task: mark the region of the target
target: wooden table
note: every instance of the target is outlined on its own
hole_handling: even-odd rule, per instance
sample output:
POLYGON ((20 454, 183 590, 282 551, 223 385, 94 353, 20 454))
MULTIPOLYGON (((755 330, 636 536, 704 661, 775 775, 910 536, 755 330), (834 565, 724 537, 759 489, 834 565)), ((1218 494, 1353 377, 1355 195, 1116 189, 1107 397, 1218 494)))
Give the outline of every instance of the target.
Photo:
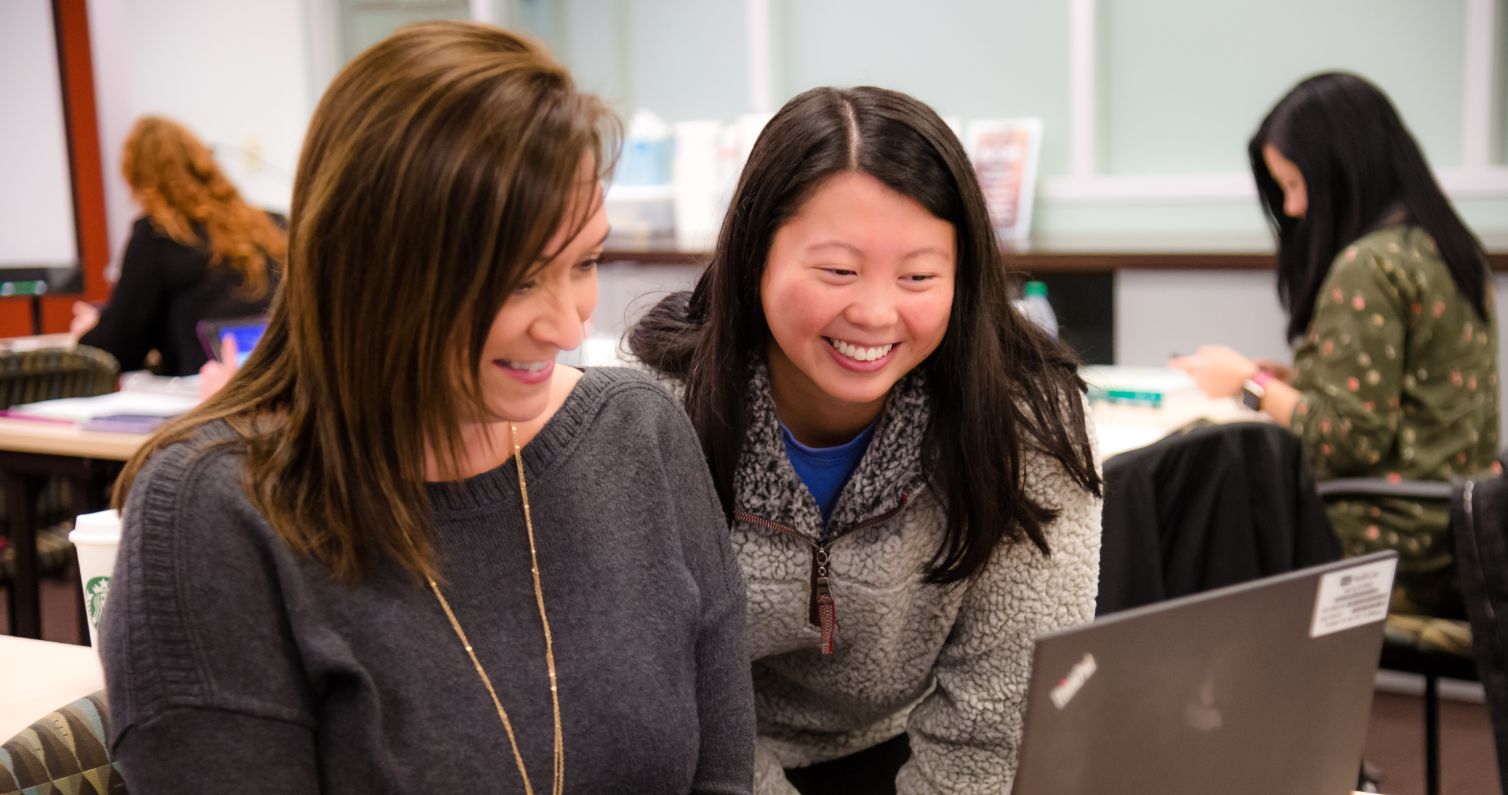
POLYGON ((77 346, 71 335, 64 333, 48 334, 18 337, 0 338, 0 351, 18 351, 33 350, 45 348, 62 348, 71 349, 77 346))
POLYGON ((66 456, 125 462, 146 441, 148 435, 82 430, 74 423, 43 421, 6 417, 0 417, 0 451, 59 456, 66 456))
MULTIPOLYGON (((1186 387, 1173 387, 1171 383, 1162 385, 1167 391, 1157 406, 1134 402, 1091 401, 1090 418, 1101 459, 1149 445, 1177 430, 1196 423, 1210 424, 1271 421, 1269 415, 1246 408, 1235 398, 1209 398, 1198 392, 1190 379, 1186 387)), ((1103 388, 1115 387, 1120 382, 1131 384, 1149 381, 1187 380, 1171 371, 1156 368, 1105 366, 1086 367, 1082 371, 1093 392, 1095 382, 1103 388)))
POLYGON ((4 742, 50 712, 90 693, 103 689, 104 677, 99 658, 94 649, 75 645, 12 637, 0 635, 0 743, 4 742))
POLYGON ((123 463, 147 440, 147 435, 86 431, 67 423, 0 417, 0 479, 5 489, 5 503, 9 521, 9 541, 15 557, 15 573, 9 600, 11 633, 21 637, 40 638, 40 609, 36 551, 37 517, 34 513, 37 499, 48 477, 63 477, 71 483, 74 501, 73 512, 79 514, 102 508, 100 493, 116 477, 123 463))
POLYGON ((1166 408, 1156 408, 1097 402, 1091 403, 1090 418, 1096 435, 1099 452, 1102 459, 1151 444, 1179 429, 1195 423, 1267 422, 1272 421, 1268 415, 1248 409, 1233 399, 1202 399, 1166 408))

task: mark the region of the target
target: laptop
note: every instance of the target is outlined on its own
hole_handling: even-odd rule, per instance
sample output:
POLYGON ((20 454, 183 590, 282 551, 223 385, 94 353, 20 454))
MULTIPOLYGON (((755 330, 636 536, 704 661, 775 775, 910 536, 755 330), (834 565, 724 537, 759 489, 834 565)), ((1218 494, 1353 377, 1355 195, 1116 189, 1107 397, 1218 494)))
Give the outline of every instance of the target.
POLYGON ((1154 793, 1158 795, 1341 794, 1354 790, 1364 744, 1397 555, 1389 550, 1108 615, 1090 623, 1044 635, 1036 643, 1015 795, 1105 795, 1109 793, 1154 793))
POLYGON ((242 366, 266 330, 267 320, 266 316, 260 316, 212 320, 201 320, 196 325, 196 333, 209 359, 216 361, 224 361, 221 350, 222 341, 227 334, 234 338, 238 352, 236 364, 242 366))

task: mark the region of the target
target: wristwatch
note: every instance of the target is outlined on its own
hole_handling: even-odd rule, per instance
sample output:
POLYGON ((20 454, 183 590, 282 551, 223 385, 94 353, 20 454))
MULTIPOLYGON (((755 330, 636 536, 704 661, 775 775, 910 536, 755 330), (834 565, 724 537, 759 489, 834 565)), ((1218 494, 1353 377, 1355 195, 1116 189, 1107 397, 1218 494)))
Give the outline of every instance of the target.
POLYGON ((1259 369, 1253 376, 1244 381, 1241 392, 1241 402, 1247 409, 1260 412, 1268 383, 1275 377, 1271 372, 1259 369))

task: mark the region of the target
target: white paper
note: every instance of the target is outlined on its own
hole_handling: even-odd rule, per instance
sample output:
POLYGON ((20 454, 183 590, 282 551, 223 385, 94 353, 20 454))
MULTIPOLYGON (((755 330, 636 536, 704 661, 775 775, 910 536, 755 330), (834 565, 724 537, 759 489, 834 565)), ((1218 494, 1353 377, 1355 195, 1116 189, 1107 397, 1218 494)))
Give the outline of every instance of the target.
POLYGON ((1310 633, 1311 639, 1386 619, 1397 558, 1383 560, 1339 570, 1322 576, 1318 587, 1310 633))
POLYGON ((101 417, 125 415, 155 417, 173 417, 188 411, 199 403, 197 396, 192 397, 133 391, 121 391, 92 397, 59 399, 14 406, 10 409, 12 414, 35 418, 83 422, 101 417))

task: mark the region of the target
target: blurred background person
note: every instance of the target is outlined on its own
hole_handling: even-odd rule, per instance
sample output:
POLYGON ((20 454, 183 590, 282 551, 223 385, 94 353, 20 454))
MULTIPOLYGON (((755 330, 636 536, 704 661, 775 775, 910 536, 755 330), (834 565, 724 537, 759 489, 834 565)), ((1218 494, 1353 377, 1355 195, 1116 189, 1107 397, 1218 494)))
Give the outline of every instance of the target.
MULTIPOLYGON (((1301 81, 1267 115, 1249 145, 1249 157, 1261 201, 1278 240, 1278 293, 1288 316, 1287 336, 1293 346, 1293 367, 1262 366, 1227 347, 1203 346, 1193 355, 1172 360, 1212 396, 1237 396, 1291 428, 1301 439, 1317 480, 1353 477, 1442 481, 1481 473, 1493 467, 1499 433, 1497 342, 1489 273, 1483 247, 1455 213, 1433 177, 1422 152, 1384 92, 1351 73, 1325 73, 1301 81)), ((1330 500, 1328 515, 1348 557, 1388 548, 1401 553, 1393 611, 1459 618, 1465 614, 1454 582, 1446 503, 1372 497, 1330 500)))
POLYGON ((212 152, 181 124, 158 116, 144 116, 136 122, 123 145, 122 174, 143 214, 134 225, 109 302, 102 310, 83 302, 76 303, 70 331, 79 342, 114 354, 123 371, 144 369, 153 350, 161 357, 153 368, 162 375, 196 374, 210 358, 196 331, 200 321, 253 316, 266 312, 287 252, 287 237, 280 218, 249 205, 217 166, 212 152))

